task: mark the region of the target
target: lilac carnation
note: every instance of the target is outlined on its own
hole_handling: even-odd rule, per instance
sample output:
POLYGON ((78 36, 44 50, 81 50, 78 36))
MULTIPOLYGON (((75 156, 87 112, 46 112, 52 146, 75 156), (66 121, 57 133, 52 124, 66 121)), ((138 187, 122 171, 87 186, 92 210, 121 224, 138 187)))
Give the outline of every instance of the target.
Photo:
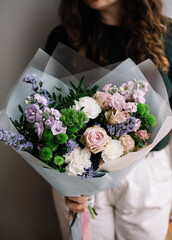
POLYGON ((38 105, 36 104, 32 104, 28 106, 25 111, 26 116, 27 120, 27 121, 32 123, 36 121, 40 121, 42 118, 42 116, 40 114, 40 110, 38 105))
POLYGON ((51 130, 53 134, 54 135, 58 135, 60 133, 66 133, 66 129, 68 128, 62 126, 62 121, 57 121, 55 120, 54 124, 51 128, 51 130))
POLYGON ((109 102, 110 107, 114 108, 115 110, 119 110, 121 111, 124 107, 125 109, 125 103, 126 105, 125 99, 121 94, 117 93, 116 93, 112 95, 110 99, 110 104, 109 102))

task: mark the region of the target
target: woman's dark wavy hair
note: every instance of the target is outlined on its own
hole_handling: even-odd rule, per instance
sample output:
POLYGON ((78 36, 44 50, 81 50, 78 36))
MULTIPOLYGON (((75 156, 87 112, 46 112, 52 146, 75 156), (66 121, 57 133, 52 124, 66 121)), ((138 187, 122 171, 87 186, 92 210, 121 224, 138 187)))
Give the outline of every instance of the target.
MULTIPOLYGON (((121 0, 122 8, 122 24, 123 34, 130 36, 125 44, 126 48, 126 58, 129 57, 136 63, 143 61, 148 58, 150 58, 158 68, 163 71, 168 71, 169 67, 169 63, 164 52, 164 37, 167 27, 168 19, 162 15, 162 0, 121 0)), ((61 0, 60 9, 60 14, 61 20, 66 32, 68 33, 68 40, 73 47, 78 50, 81 54, 86 56, 101 65, 106 64, 106 59, 104 59, 101 46, 102 32, 98 11, 90 8, 85 4, 83 0, 61 0)))

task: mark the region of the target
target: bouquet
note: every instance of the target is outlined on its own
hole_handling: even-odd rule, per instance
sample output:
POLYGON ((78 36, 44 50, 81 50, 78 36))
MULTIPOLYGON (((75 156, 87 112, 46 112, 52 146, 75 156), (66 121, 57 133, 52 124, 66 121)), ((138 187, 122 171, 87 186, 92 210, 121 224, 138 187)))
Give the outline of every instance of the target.
POLYGON ((21 114, 19 121, 10 119, 20 134, 19 136, 14 132, 0 128, 0 139, 4 141, 17 150, 26 150, 46 164, 62 173, 65 172, 70 175, 75 176, 80 176, 84 179, 93 177, 100 164, 110 161, 115 161, 115 159, 130 152, 139 150, 147 145, 150 135, 149 131, 156 123, 156 119, 154 115, 150 114, 149 106, 145 102, 144 96, 148 89, 148 82, 134 79, 133 80, 122 84, 119 88, 111 83, 107 84, 103 87, 103 91, 97 91, 98 85, 91 88, 82 88, 82 83, 84 79, 83 77, 77 87, 71 82, 71 87, 67 95, 63 97, 62 90, 56 87, 57 91, 50 94, 43 86, 44 80, 41 78, 37 79, 37 74, 28 74, 21 80, 27 84, 31 84, 32 93, 28 96, 24 102, 27 106, 25 110, 19 105, 18 107, 21 114))
POLYGON ((103 68, 96 65, 60 43, 51 58, 40 49, 21 76, 17 85, 0 113, 0 139, 11 146, 42 176, 61 194, 67 196, 76 196, 85 195, 90 196, 98 192, 117 186, 133 168, 172 128, 172 115, 162 78, 150 60, 144 62, 137 66, 129 59, 119 64, 103 68))

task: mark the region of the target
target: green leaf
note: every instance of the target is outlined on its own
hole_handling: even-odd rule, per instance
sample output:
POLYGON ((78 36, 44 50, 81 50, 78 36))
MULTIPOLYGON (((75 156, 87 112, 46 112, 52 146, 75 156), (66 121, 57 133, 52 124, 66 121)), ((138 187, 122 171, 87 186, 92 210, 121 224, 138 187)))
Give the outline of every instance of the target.
POLYGON ((24 113, 23 109, 20 104, 19 106, 18 104, 19 111, 22 113, 24 113))

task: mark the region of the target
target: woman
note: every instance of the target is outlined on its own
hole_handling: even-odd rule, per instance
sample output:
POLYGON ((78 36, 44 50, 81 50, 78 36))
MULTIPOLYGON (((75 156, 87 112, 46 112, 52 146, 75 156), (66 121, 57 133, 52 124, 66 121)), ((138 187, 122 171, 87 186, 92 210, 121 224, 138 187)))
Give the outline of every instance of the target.
MULTIPOLYGON (((90 59, 101 65, 122 61, 129 57, 136 63, 143 61, 149 57, 161 72, 170 98, 172 90, 172 23, 161 14, 162 4, 161 0, 66 0, 62 0, 60 7, 60 13, 62 25, 54 29, 49 36, 45 50, 51 54, 59 41, 71 47, 90 59)), ((115 239, 120 240, 160 240, 164 239, 167 231, 170 211, 172 200, 172 172, 168 148, 169 136, 167 136, 139 163, 119 186, 113 189, 95 195, 95 205, 98 215, 95 220, 92 220, 92 233, 93 239, 106 240, 111 240, 115 239)), ((63 234, 63 239, 69 239, 68 219, 67 221, 68 210, 76 212, 83 212, 87 205, 85 197, 65 197, 66 207, 64 203, 64 199, 53 189, 54 200, 63 234)))

